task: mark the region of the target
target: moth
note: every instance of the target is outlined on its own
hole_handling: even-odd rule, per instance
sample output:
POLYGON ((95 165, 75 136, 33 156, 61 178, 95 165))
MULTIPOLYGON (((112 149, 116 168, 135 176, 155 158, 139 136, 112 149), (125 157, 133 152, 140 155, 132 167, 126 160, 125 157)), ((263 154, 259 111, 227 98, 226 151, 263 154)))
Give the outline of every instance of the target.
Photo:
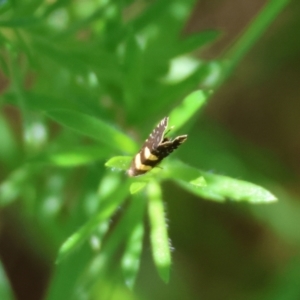
POLYGON ((144 174, 149 171, 156 166, 166 157, 176 149, 183 143, 187 140, 187 135, 181 135, 174 138, 173 140, 165 136, 173 127, 172 127, 166 132, 168 124, 169 117, 164 117, 154 129, 146 140, 139 152, 135 156, 132 161, 130 167, 127 171, 128 176, 133 177, 144 174))

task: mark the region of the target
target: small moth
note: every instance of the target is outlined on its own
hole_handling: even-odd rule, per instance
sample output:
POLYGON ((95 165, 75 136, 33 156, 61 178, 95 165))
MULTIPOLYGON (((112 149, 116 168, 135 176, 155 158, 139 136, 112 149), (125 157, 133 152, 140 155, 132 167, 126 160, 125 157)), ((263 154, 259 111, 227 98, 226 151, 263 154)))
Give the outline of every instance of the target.
MULTIPOLYGON (((128 176, 132 177, 144 174, 160 163, 162 159, 166 157, 183 143, 187 140, 187 135, 176 136, 173 140, 165 136, 167 132, 165 133, 168 123, 169 117, 164 117, 152 132, 146 140, 139 152, 135 156, 132 161, 130 167, 127 171, 128 176)), ((169 130, 173 129, 171 127, 169 130)))

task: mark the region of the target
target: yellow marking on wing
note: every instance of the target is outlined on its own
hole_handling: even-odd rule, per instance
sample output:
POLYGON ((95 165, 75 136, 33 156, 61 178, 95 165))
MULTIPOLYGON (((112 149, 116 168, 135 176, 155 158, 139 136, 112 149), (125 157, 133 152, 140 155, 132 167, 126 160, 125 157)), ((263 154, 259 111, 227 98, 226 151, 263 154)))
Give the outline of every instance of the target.
POLYGON ((158 160, 158 157, 152 154, 151 153, 148 147, 145 147, 144 150, 144 156, 146 160, 150 160, 153 161, 158 160))
POLYGON ((138 170, 147 171, 152 169, 152 167, 150 166, 145 165, 141 163, 141 158, 140 153, 138 153, 135 158, 135 168, 138 170))
POLYGON ((149 166, 141 164, 139 170, 146 171, 153 169, 151 168, 153 167, 149 166))
POLYGON ((136 169, 140 169, 141 164, 140 153, 138 153, 135 157, 135 167, 136 169))

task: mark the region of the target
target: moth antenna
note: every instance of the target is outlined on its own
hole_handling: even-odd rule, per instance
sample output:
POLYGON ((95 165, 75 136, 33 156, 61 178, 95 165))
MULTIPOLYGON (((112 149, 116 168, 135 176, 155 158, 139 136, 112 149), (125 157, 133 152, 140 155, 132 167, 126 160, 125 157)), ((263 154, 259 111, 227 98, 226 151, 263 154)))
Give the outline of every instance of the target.
POLYGON ((165 136, 176 126, 172 126, 165 132, 164 136, 165 136))
POLYGON ((153 168, 157 168, 164 169, 164 168, 160 166, 156 166, 153 168))

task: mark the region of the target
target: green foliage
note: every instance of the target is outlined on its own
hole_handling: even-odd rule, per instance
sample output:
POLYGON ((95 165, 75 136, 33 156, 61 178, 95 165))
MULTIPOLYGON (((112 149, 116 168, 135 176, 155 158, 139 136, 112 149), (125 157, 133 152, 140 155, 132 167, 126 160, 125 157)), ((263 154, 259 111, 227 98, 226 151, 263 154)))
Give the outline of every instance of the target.
POLYGON ((171 262, 171 256, 170 251, 169 240, 165 221, 164 210, 162 199, 162 193, 159 185, 153 181, 148 184, 149 210, 149 215, 151 227, 151 239, 153 258, 160 276, 165 282, 168 282, 171 262))
POLYGON ((0 264, 0 295, 1 299, 11 300, 15 298, 13 298, 13 293, 7 277, 6 276, 5 272, 3 268, 2 264, 0 264))
POLYGON ((95 118, 80 113, 69 111, 60 110, 58 111, 49 111, 48 116, 64 126, 68 127, 83 134, 99 140, 108 147, 118 149, 118 150, 123 149, 124 152, 134 153, 137 149, 133 141, 125 135, 119 132, 112 127, 105 123, 95 118))
MULTIPOLYGON (((139 148, 130 135, 141 137, 141 142, 163 116, 170 116, 170 125, 174 126, 173 132, 186 133, 215 89, 227 78, 237 62, 251 45, 241 45, 228 56, 233 62, 226 65, 222 60, 212 62, 200 60, 192 53, 218 38, 218 31, 201 32, 185 37, 182 32, 195 3, 191 0, 134 2, 130 1, 92 1, 1 1, 0 6, 0 36, 2 56, 1 67, 10 82, 3 95, 2 106, 12 109, 21 129, 19 137, 14 131, 10 121, 2 113, 0 117, 0 160, 3 167, 2 182, 0 186, 0 206, 5 207, 15 202, 22 203, 21 218, 39 223, 40 234, 48 248, 58 252, 56 269, 50 282, 46 299, 83 299, 83 294, 88 299, 97 299, 97 285, 101 280, 120 279, 132 288, 139 272, 145 229, 146 209, 150 223, 151 249, 155 266, 160 277, 167 283, 170 275, 171 253, 163 203, 163 182, 169 180, 200 198, 223 202, 227 200, 254 203, 268 203, 276 201, 276 197, 260 186, 240 180, 204 171, 175 159, 176 154, 162 163, 162 169, 157 168, 142 177, 128 178, 126 174, 130 161, 139 148), (110 220, 117 215, 119 207, 126 207, 117 222, 110 229, 110 220), (184 68, 178 72, 174 66, 184 68)), ((265 29, 282 7, 273 8, 273 18, 263 25, 265 29)), ((0 295, 4 295, 8 286, 1 281, 0 295)), ((252 27, 252 34, 259 36, 261 28, 252 27)), ((195 139, 191 133, 183 147, 190 147, 189 141, 195 139)), ((196 166, 198 157, 194 157, 196 166)))

